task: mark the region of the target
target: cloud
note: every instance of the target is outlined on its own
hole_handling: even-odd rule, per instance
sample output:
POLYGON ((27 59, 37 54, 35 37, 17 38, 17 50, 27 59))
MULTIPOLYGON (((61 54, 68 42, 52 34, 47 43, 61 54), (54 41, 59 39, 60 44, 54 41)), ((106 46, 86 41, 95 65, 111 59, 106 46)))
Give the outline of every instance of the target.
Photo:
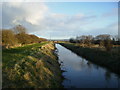
POLYGON ((97 27, 92 28, 87 32, 85 33, 88 34, 95 35, 104 34, 117 35, 118 35, 118 22, 113 22, 113 23, 106 26, 107 27, 95 28, 97 27))
MULTIPOLYGON (((2 24, 3 28, 7 28, 12 27, 18 24, 20 24, 24 26, 28 29, 28 33, 35 34, 41 37, 41 36, 46 38, 50 38, 51 35, 53 39, 54 38, 69 38, 77 35, 84 34, 92 34, 105 33, 114 33, 114 30, 116 30, 116 24, 110 25, 103 28, 98 27, 93 24, 101 21, 98 21, 97 22, 97 17, 99 16, 92 14, 85 14, 81 12, 79 12, 76 14, 72 15, 60 13, 51 12, 47 6, 46 3, 38 2, 40 3, 32 2, 25 2, 27 3, 20 1, 22 2, 4 2, 2 6, 3 6, 2 15, 3 21, 2 19, 2 24), (89 27, 90 25, 90 29, 89 27)), ((102 21, 103 17, 101 17, 101 19, 102 21)))
POLYGON ((2 28, 2 3, 0 3, 0 31, 2 28))
POLYGON ((118 16, 118 8, 115 8, 111 9, 111 10, 107 12, 102 14, 102 17, 106 18, 107 17, 113 17, 118 16))
POLYGON ((3 3, 3 8, 2 12, 3 20, 2 24, 3 22, 3 28, 5 24, 6 25, 9 25, 7 26, 11 25, 20 24, 21 22, 25 22, 30 23, 34 25, 38 25, 41 20, 42 22, 43 17, 44 19, 44 14, 46 13, 48 9, 44 3, 33 3, 35 2, 31 3, 33 2, 27 3, 21 2, 17 3, 19 2, 9 2, 7 3, 3 3))
MULTIPOLYGON (((80 23, 82 22, 84 24, 83 22, 86 20, 89 20, 89 18, 92 18, 92 16, 85 16, 85 15, 80 13, 80 14, 75 15, 71 16, 63 14, 57 13, 55 13, 49 12, 48 7, 43 3, 38 3, 32 2, 34 3, 29 2, 31 3, 19 2, 9 2, 7 3, 3 3, 3 9, 2 13, 3 19, 3 27, 5 27, 11 25, 28 23, 34 25, 38 25, 40 28, 40 25, 42 30, 42 28, 45 29, 56 29, 58 26, 61 27, 67 28, 71 26, 72 27, 73 27, 72 23, 80 23)), ((93 17, 94 18, 94 15, 93 17)))

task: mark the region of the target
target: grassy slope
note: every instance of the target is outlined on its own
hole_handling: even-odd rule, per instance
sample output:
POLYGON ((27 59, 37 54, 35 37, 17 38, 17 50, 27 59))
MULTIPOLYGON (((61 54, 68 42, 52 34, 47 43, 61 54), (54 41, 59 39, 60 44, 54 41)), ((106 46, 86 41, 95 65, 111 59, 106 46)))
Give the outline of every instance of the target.
POLYGON ((46 42, 39 44, 27 45, 23 47, 19 47, 10 49, 3 50, 2 57, 2 70, 3 84, 3 88, 38 88, 48 88, 57 87, 61 87, 61 81, 62 83, 61 76, 61 71, 57 60, 56 60, 57 58, 54 53, 53 51, 54 49, 54 44, 46 42))
POLYGON ((92 48, 85 48, 78 46, 74 45, 76 44, 64 43, 60 43, 61 45, 69 49, 75 53, 93 62, 99 65, 106 67, 110 70, 116 73, 120 74, 120 53, 119 53, 115 54, 117 53, 112 53, 104 51, 97 50, 92 48))

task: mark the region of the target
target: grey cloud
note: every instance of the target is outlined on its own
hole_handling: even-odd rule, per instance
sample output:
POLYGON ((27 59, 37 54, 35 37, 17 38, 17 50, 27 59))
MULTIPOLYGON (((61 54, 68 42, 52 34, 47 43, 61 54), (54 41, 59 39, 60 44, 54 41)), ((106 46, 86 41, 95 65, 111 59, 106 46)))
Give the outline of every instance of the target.
POLYGON ((110 24, 107 26, 103 28, 96 28, 92 29, 86 33, 94 35, 104 34, 117 35, 118 35, 118 24, 119 23, 115 22, 111 24, 110 24))
POLYGON ((90 25, 94 22, 96 22, 97 15, 85 15, 81 13, 81 14, 70 16, 70 15, 54 13, 50 12, 46 5, 42 3, 43 4, 37 3, 39 4, 34 3, 33 7, 32 4, 28 3, 22 4, 24 5, 14 3, 12 4, 4 3, 3 7, 2 16, 3 20, 2 25, 3 23, 3 28, 10 27, 10 26, 14 26, 16 24, 21 24, 27 28, 29 33, 33 33, 39 36, 40 36, 44 37, 49 38, 51 34, 52 38, 68 38, 73 37, 77 35, 88 34, 98 34, 98 32, 101 33, 115 33, 114 30, 116 30, 115 25, 117 24, 110 25, 105 28, 96 28, 94 25, 93 28, 87 28, 91 30, 88 31, 83 28, 88 26, 86 25, 90 25))

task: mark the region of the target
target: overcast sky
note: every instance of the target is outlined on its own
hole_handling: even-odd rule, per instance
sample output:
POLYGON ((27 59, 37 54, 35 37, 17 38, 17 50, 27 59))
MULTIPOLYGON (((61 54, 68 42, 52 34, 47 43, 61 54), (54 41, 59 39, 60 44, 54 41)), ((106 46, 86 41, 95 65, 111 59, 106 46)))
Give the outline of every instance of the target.
POLYGON ((117 35, 118 33, 118 3, 116 2, 43 2, 18 2, 5 2, 3 3, 2 4, 2 28, 10 28, 16 25, 20 24, 26 27, 28 31, 28 33, 37 35, 37 36, 45 38, 60 39, 65 39, 81 35, 93 35, 95 36, 101 34, 106 34, 117 35))

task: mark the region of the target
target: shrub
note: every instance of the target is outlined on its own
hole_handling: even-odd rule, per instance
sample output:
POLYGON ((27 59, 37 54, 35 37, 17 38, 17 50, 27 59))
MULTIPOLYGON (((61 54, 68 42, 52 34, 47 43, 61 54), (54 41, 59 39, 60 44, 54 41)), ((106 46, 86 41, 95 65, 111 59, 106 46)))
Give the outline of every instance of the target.
POLYGON ((2 33, 2 44, 9 46, 13 46, 17 44, 18 43, 16 38, 15 37, 14 32, 11 30, 3 30, 2 33))
POLYGON ((111 40, 104 40, 104 46, 106 50, 107 51, 111 51, 112 47, 112 43, 111 40))

